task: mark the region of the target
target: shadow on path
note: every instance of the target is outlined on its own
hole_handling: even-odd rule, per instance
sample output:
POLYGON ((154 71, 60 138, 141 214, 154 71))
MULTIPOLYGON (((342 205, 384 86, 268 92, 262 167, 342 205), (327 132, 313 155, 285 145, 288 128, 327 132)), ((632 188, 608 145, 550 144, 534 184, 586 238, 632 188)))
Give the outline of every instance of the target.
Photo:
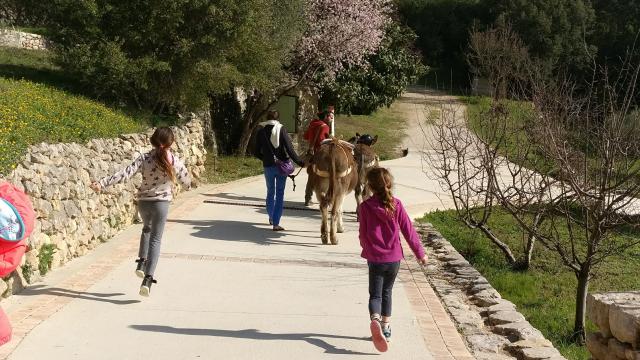
POLYGON ((138 300, 123 300, 109 299, 113 297, 125 295, 124 293, 98 293, 84 292, 67 289, 56 287, 47 287, 44 285, 35 285, 24 289, 21 295, 29 296, 44 295, 50 295, 74 298, 78 299, 111 303, 117 305, 127 305, 141 302, 138 300))
MULTIPOLYGON (((249 242, 260 245, 281 245, 311 247, 318 247, 322 245, 318 243, 299 242, 299 238, 308 238, 319 239, 319 236, 310 236, 295 234, 297 230, 288 230, 277 232, 271 230, 270 225, 247 222, 227 220, 192 220, 170 219, 167 222, 179 223, 192 226, 195 231, 189 235, 196 237, 214 240, 241 242, 249 242), (288 241, 278 239, 286 237, 288 241)), ((299 230, 301 232, 306 230, 299 230)))
MULTIPOLYGON (((244 206, 258 208, 260 212, 266 214, 265 203, 265 199, 231 193, 211 193, 202 195, 212 198, 211 201, 221 200, 222 202, 228 201, 229 203, 218 204, 212 203, 211 204, 226 206, 244 206)), ((292 217, 306 218, 321 219, 321 214, 317 206, 311 207, 307 207, 301 202, 284 200, 284 208, 283 218, 292 217)), ((356 217, 355 213, 346 209, 343 215, 343 219, 355 221, 356 217)), ((313 201, 317 204, 317 201, 314 197, 313 201)), ((353 196, 351 193, 346 196, 353 196)))
POLYGON ((354 340, 369 341, 369 337, 357 337, 334 335, 325 334, 305 333, 274 334, 261 332, 256 329, 232 330, 208 329, 186 328, 178 328, 169 326, 153 325, 132 325, 129 327, 136 330, 168 333, 175 334, 202 336, 209 336, 235 338, 243 339, 266 340, 304 341, 324 349, 326 353, 332 354, 359 355, 378 355, 374 353, 367 353, 357 352, 350 350, 338 348, 319 338, 347 339, 354 340))
POLYGON ((248 196, 235 193, 207 193, 201 194, 204 196, 218 198, 227 200, 231 201, 246 202, 253 202, 260 203, 264 204, 266 195, 266 189, 265 191, 265 197, 258 198, 256 197, 248 196))

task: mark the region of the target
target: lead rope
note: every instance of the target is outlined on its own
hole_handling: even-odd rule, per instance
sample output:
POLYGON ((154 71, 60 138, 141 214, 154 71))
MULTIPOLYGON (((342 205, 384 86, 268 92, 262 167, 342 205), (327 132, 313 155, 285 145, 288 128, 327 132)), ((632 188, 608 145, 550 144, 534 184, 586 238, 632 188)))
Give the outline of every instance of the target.
POLYGON ((295 175, 291 175, 287 176, 292 180, 293 188, 294 193, 296 188, 295 177, 299 175, 299 174, 303 168, 301 166, 298 171, 295 175))

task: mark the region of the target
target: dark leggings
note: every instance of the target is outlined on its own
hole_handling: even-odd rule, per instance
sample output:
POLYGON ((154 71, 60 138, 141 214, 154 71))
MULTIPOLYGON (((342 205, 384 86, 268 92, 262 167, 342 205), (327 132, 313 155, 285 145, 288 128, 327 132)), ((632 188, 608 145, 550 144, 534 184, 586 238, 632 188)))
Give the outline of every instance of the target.
POLYGON ((392 290, 394 282, 399 270, 400 262, 385 263, 376 263, 370 262, 368 263, 369 271, 369 311, 370 315, 379 314, 386 317, 391 316, 392 304, 392 290))

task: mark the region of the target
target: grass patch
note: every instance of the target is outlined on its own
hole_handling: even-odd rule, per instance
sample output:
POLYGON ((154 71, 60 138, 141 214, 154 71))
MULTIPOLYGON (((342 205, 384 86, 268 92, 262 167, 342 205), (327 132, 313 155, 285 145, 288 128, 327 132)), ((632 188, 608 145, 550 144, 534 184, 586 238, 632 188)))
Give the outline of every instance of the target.
MULTIPOLYGON (((517 157, 518 151, 523 149, 523 145, 529 145, 529 139, 526 135, 525 130, 535 118, 533 108, 530 103, 519 101, 503 100, 502 103, 509 115, 507 127, 505 129, 504 149, 502 153, 512 159, 517 157)), ((481 120, 491 109, 492 99, 488 97, 470 96, 460 97, 460 100, 467 105, 467 110, 470 128, 480 137, 487 140, 489 136, 488 130, 481 120)), ((529 160, 532 164, 537 164, 541 162, 542 158, 537 154, 532 151, 529 160)))
MULTIPOLYGON (((568 338, 572 331, 575 311, 575 293, 577 282, 573 274, 564 267, 554 253, 547 250, 538 244, 535 250, 532 268, 526 272, 514 272, 506 265, 502 254, 480 233, 470 229, 458 222, 453 211, 436 211, 425 216, 422 220, 432 223, 470 263, 488 279, 492 285, 503 297, 516 304, 519 311, 557 347, 566 358, 574 360, 590 358, 587 349, 569 342, 568 338)), ((640 266, 640 247, 631 249, 624 255, 612 257, 601 267, 600 272, 591 282, 590 292, 621 291, 635 290, 640 288, 640 279, 637 275, 637 270, 640 266)), ((490 228, 514 250, 522 247, 523 236, 514 220, 504 211, 496 209, 489 222, 490 228)), ((640 237, 640 234, 629 232, 619 236, 640 237)), ((587 324, 590 329, 594 329, 593 324, 587 324)))
POLYGON ((179 122, 176 116, 164 116, 154 115, 150 111, 118 106, 114 107, 85 97, 81 84, 65 73, 54 63, 52 54, 47 51, 42 51, 8 48, 0 48, 0 174, 6 174, 14 167, 29 145, 44 142, 50 143, 63 142, 84 142, 93 138, 114 137, 124 133, 139 132, 151 126, 164 126, 177 125, 179 122))
MULTIPOLYGON (((527 130, 533 126, 532 121, 537 120, 531 103, 522 101, 506 100, 501 100, 509 114, 505 132, 505 142, 501 154, 513 161, 520 160, 519 152, 530 146, 530 138, 526 134, 527 130)), ((491 97, 469 96, 458 97, 467 107, 470 128, 481 138, 486 140, 488 139, 487 128, 482 124, 481 117, 491 109, 492 101, 491 97)), ((554 168, 554 165, 540 153, 540 150, 533 146, 527 156, 524 165, 529 168, 534 169, 542 173, 556 174, 558 170, 554 168)), ((619 165, 622 170, 622 174, 630 173, 640 166, 640 159, 637 159, 629 172, 623 163, 619 165)), ((588 155, 590 164, 594 171, 598 171, 599 166, 597 161, 592 155, 588 155)), ((634 128, 630 125, 630 129, 634 128)))
POLYGON ((130 117, 119 111, 111 109, 101 104, 86 98, 69 94, 49 86, 24 80, 16 80, 0 78, 0 174, 6 174, 13 168, 30 145, 42 142, 84 142, 93 138, 106 137, 113 137, 123 133, 129 133, 141 131, 146 127, 143 122, 130 117))
POLYGON ((30 50, 14 48, 6 48, 0 47, 0 77, 18 80, 28 80, 37 83, 45 84, 56 88, 62 90, 80 95, 83 94, 81 85, 71 77, 63 72, 53 61, 53 56, 51 52, 47 51, 30 50))
POLYGON ((32 27, 10 26, 6 26, 1 29, 13 30, 27 33, 36 34, 44 36, 48 36, 49 32, 47 28, 41 27, 32 27))
POLYGON ((263 169, 262 162, 254 157, 226 156, 216 156, 208 152, 206 162, 207 166, 202 179, 209 184, 214 184, 225 183, 243 178, 263 174, 263 169))
POLYGON ((345 141, 354 136, 356 132, 363 134, 378 135, 378 141, 373 147, 381 160, 388 160, 398 158, 402 156, 400 146, 405 135, 406 121, 405 116, 397 104, 393 104, 390 108, 382 108, 370 115, 337 115, 335 121, 336 135, 341 136, 345 141))

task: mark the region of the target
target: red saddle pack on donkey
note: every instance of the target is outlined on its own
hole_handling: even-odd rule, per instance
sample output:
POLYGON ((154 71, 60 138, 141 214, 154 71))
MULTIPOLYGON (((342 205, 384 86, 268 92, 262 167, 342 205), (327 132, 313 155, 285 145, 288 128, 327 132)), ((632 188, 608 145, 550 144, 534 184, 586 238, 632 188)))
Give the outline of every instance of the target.
MULTIPOLYGON (((33 230, 35 218, 35 214, 32 204, 26 194, 8 182, 2 182, 0 185, 0 277, 4 277, 8 275, 19 266, 26 249, 26 240, 33 230)), ((11 340, 11 326, 5 313, 0 308, 0 346, 11 340)))

